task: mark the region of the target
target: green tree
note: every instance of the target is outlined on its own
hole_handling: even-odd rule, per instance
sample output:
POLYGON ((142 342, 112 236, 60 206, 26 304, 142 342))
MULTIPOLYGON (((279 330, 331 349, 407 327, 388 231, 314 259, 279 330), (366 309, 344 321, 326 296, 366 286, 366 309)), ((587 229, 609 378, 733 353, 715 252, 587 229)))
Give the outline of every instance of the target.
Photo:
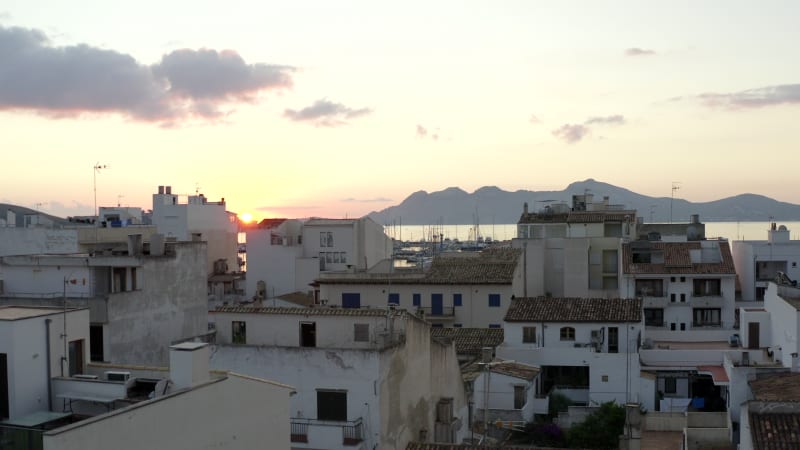
POLYGON ((618 448, 618 437, 624 432, 625 416, 625 408, 612 402, 606 402, 601 405, 599 409, 587 417, 583 423, 575 425, 568 430, 567 439, 569 447, 574 448, 597 449, 614 449, 618 448))

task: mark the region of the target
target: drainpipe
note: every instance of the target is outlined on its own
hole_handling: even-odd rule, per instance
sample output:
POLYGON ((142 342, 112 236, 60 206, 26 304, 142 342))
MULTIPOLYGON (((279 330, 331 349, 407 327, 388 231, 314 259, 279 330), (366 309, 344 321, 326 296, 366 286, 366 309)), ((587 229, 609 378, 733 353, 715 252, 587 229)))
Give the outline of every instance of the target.
POLYGON ((50 337, 50 329, 51 319, 47 318, 49 319, 45 319, 46 337, 46 362, 47 374, 48 402, 48 410, 52 412, 52 387, 51 364, 50 337))

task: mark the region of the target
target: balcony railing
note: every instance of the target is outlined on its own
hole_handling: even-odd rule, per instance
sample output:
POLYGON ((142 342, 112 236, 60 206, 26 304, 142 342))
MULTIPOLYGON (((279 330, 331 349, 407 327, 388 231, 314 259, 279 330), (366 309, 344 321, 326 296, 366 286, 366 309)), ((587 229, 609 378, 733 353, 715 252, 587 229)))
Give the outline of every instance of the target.
POLYGON ((291 435, 290 442, 297 442, 308 443, 308 422, 295 422, 294 419, 291 423, 291 435))
POLYGON ((438 317, 454 317, 455 309, 454 307, 443 307, 434 309, 430 307, 418 307, 417 311, 425 316, 438 317))
POLYGON ((341 428, 341 441, 343 446, 352 446, 357 445, 364 440, 362 417, 352 421, 338 421, 322 420, 302 418, 292 418, 290 422, 290 441, 297 443, 305 443, 315 445, 324 441, 332 442, 336 433, 335 428, 341 428))

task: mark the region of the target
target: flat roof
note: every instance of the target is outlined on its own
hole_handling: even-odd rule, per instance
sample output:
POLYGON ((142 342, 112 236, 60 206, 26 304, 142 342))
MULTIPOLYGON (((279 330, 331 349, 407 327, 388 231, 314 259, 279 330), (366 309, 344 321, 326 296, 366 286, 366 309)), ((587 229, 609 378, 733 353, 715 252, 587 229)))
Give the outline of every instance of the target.
MULTIPOLYGON (((0 307, 0 320, 11 321, 31 318, 62 313, 65 311, 61 308, 51 307, 34 307, 12 306, 0 307)), ((69 312, 78 310, 74 308, 66 309, 69 312)))

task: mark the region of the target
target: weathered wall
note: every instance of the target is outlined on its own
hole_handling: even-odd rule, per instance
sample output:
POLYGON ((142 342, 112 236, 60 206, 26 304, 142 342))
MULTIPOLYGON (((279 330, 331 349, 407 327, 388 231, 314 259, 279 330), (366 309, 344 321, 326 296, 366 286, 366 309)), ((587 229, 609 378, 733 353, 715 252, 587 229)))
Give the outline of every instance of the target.
POLYGON ((69 254, 78 252, 78 236, 75 229, 20 228, 14 227, 0 227, 0 256, 43 254, 69 254))
POLYGON ((109 348, 106 352, 110 361, 114 363, 150 365, 168 365, 168 346, 173 342, 206 333, 208 329, 206 255, 206 244, 202 242, 188 242, 175 245, 175 256, 147 257, 137 275, 141 281, 139 290, 110 294, 108 301, 108 320, 109 348))

